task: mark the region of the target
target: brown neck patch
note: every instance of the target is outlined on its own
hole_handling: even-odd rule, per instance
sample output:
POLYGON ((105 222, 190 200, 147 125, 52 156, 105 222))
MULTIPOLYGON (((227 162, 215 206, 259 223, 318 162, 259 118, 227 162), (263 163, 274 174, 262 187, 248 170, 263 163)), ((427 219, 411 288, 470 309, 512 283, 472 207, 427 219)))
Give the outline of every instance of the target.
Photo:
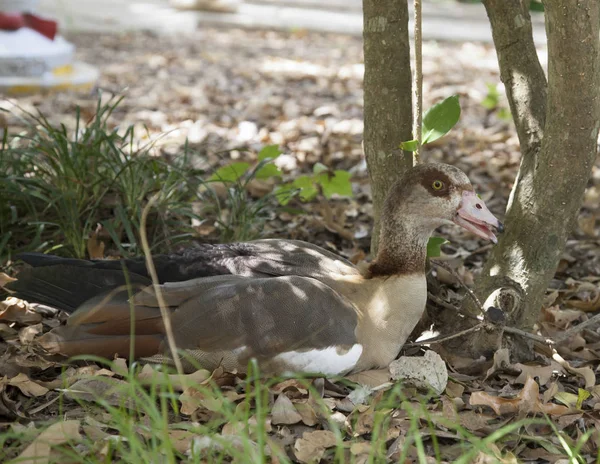
POLYGON ((370 265, 368 269, 368 277, 378 277, 425 272, 425 268, 427 248, 427 241, 430 233, 411 228, 407 223, 390 226, 382 226, 382 240, 380 249, 376 258, 370 265))

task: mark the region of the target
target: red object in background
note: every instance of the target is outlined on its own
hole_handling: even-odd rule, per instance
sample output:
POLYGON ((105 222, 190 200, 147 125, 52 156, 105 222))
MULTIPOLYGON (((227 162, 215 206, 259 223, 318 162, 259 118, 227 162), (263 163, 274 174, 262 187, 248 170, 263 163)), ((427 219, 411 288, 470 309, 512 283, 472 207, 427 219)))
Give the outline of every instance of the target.
POLYGON ((17 30, 23 27, 28 27, 38 32, 53 41, 57 33, 57 21, 47 20, 35 15, 27 13, 21 14, 12 14, 0 12, 0 30, 7 30, 12 31, 17 30))

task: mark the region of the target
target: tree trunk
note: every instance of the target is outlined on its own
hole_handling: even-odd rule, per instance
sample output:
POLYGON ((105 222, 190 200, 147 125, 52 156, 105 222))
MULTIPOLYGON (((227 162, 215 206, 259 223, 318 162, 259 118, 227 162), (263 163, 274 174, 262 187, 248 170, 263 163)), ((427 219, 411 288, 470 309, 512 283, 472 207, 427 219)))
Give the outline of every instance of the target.
MULTIPOLYGON (((600 125, 599 48, 600 4, 597 0, 545 0, 549 63, 547 92, 544 76, 535 52, 528 11, 519 0, 486 0, 485 4, 490 20, 502 78, 504 82, 521 145, 522 160, 517 178, 509 199, 505 220, 506 232, 494 248, 476 285, 476 291, 485 307, 494 306, 505 310, 507 324, 527 330, 536 322, 548 284, 553 276, 567 239, 573 228, 597 152, 598 130, 600 125)), ((474 353, 488 353, 498 347, 500 331, 477 333, 471 346, 474 353)), ((531 353, 527 346, 516 340, 519 350, 513 352, 516 358, 526 359, 531 353)))
POLYGON ((400 142, 412 139, 412 100, 409 33, 407 0, 363 0, 364 30, 364 60, 365 64, 364 87, 364 148, 371 185, 374 210, 374 222, 371 251, 376 254, 379 236, 379 219, 384 200, 392 184, 398 179, 402 172, 412 166, 412 154, 398 149, 400 142))

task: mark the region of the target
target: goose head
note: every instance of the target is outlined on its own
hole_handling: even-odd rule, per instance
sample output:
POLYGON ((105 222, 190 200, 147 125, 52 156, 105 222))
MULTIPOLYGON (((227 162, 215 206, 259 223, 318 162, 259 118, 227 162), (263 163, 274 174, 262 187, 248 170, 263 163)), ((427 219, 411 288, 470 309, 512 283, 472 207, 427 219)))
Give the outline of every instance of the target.
POLYGON ((478 236, 496 243, 497 239, 493 229, 502 232, 504 228, 502 224, 488 209, 483 200, 478 197, 467 175, 459 169, 450 165, 438 163, 418 165, 409 170, 403 180, 396 184, 394 193, 389 196, 387 208, 392 216, 410 216, 415 223, 419 223, 424 229, 433 230, 445 224, 457 224, 478 236))
POLYGON ((502 233, 504 226, 488 209, 483 200, 478 197, 467 175, 459 169, 450 165, 438 163, 419 164, 407 171, 401 180, 394 184, 387 197, 382 211, 381 224, 380 247, 376 262, 382 273, 399 272, 392 269, 424 268, 427 241, 435 229, 443 225, 457 224, 477 236, 496 243, 497 239, 494 230, 502 233))

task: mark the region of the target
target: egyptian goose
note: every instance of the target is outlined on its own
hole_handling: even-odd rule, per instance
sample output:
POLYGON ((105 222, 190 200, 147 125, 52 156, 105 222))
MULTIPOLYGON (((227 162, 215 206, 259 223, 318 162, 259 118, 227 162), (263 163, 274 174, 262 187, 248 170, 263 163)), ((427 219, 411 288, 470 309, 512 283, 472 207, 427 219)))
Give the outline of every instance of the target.
MULTIPOLYGON (((383 208, 379 251, 376 257, 363 271, 341 257, 307 242, 292 240, 268 239, 221 245, 202 245, 177 254, 155 256, 162 294, 170 311, 176 345, 208 370, 220 364, 227 370, 245 371, 250 358, 256 358, 263 373, 299 372, 338 375, 387 366, 397 355, 424 311, 427 295, 425 272, 427 242, 433 231, 441 225, 455 223, 482 238, 496 242, 492 227, 501 232, 503 227, 475 193, 467 176, 460 169, 444 164, 423 164, 413 168, 391 188, 383 208)), ((125 283, 122 266, 126 265, 129 282, 136 287, 132 298, 135 305, 135 358, 146 360, 164 359, 168 352, 164 328, 155 294, 143 260, 97 261, 76 260, 38 254, 23 254, 20 258, 34 266, 22 271, 7 288, 23 299, 48 304, 73 313, 65 324, 41 336, 40 343, 51 352, 67 355, 90 354, 106 357, 130 356, 130 303, 127 290, 117 288, 125 283)))

